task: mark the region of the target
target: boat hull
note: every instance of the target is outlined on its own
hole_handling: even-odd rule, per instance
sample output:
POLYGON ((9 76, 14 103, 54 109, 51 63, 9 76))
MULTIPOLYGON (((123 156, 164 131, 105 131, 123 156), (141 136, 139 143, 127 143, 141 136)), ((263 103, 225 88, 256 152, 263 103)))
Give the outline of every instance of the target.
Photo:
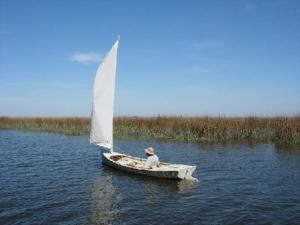
POLYGON ((106 165, 123 171, 140 175, 148 176, 152 177, 168 179, 185 179, 191 177, 196 168, 196 166, 191 166, 174 164, 160 163, 163 165, 169 165, 173 167, 174 167, 174 169, 166 170, 160 170, 159 168, 153 169, 151 169, 137 168, 133 166, 123 165, 111 159, 111 156, 118 156, 116 155, 127 157, 135 160, 146 161, 144 160, 139 158, 133 157, 127 155, 116 153, 103 153, 102 156, 102 163, 106 165))

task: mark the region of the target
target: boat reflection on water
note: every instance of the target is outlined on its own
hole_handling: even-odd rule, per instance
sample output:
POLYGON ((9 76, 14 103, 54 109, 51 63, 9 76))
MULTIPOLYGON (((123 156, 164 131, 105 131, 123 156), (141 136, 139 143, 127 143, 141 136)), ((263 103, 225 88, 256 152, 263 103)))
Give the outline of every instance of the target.
POLYGON ((187 192, 193 189, 197 186, 199 185, 199 181, 197 180, 198 181, 194 180, 182 180, 178 182, 178 188, 179 192, 187 192))
POLYGON ((118 206, 116 202, 114 200, 116 199, 116 195, 117 195, 114 187, 112 183, 112 177, 111 175, 103 176, 99 175, 91 188, 90 197, 90 205, 91 215, 89 223, 94 224, 100 225, 107 224, 112 224, 114 220, 115 221, 118 216, 118 206))
MULTIPOLYGON (((132 192, 134 192, 135 188, 143 188, 145 194, 144 197, 144 201, 148 203, 154 203, 160 201, 159 193, 164 189, 169 193, 182 193, 187 192, 196 187, 199 183, 194 181, 186 180, 170 180, 155 178, 141 176, 113 169, 107 166, 104 166, 96 179, 90 189, 90 210, 91 214, 88 223, 100 225, 107 224, 122 224, 121 213, 122 215, 121 209, 122 200, 126 199, 129 196, 122 196, 122 189, 125 188, 133 188, 132 192), (123 185, 117 184, 114 186, 114 182, 121 182, 123 185), (116 189, 115 186, 120 188, 116 189)), ((128 190, 123 190, 125 194, 128 190)))

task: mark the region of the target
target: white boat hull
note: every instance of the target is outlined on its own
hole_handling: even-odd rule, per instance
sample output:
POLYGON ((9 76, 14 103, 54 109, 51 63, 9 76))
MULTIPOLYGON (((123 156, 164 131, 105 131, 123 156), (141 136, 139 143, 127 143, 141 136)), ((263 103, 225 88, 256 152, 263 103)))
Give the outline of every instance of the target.
POLYGON ((152 169, 145 169, 144 167, 145 159, 134 157, 119 153, 115 152, 111 153, 102 153, 102 162, 106 165, 124 171, 136 174, 143 175, 160 178, 173 179, 188 179, 192 177, 192 175, 196 168, 196 166, 193 166, 178 164, 160 163, 159 167, 152 169))

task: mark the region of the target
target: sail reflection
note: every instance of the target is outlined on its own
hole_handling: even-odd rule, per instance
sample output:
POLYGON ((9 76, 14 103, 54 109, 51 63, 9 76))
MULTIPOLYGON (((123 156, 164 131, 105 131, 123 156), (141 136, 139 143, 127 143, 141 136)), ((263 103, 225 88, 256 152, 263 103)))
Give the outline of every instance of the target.
POLYGON ((117 204, 114 201, 114 200, 116 193, 115 189, 112 183, 112 175, 104 176, 103 175, 98 177, 97 178, 91 189, 90 203, 91 215, 90 221, 92 224, 103 225, 109 224, 113 224, 113 221, 117 218, 118 214, 117 204))

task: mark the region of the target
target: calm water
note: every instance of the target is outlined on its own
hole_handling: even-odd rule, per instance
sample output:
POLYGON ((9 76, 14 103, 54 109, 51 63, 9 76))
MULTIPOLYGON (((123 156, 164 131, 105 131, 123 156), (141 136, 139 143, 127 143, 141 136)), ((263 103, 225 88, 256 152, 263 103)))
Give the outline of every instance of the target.
POLYGON ((286 151, 277 149, 271 144, 253 145, 213 145, 207 146, 203 145, 169 142, 137 141, 116 141, 116 144, 130 154, 143 157, 143 149, 148 146, 153 146, 162 161, 191 164, 197 165, 196 177, 199 179, 199 183, 160 180, 132 175, 114 170, 102 165, 99 151, 96 147, 89 145, 87 137, 73 137, 56 134, 12 131, 0 131, 0 224, 147 224, 300 224, 300 151, 294 150, 286 151))

